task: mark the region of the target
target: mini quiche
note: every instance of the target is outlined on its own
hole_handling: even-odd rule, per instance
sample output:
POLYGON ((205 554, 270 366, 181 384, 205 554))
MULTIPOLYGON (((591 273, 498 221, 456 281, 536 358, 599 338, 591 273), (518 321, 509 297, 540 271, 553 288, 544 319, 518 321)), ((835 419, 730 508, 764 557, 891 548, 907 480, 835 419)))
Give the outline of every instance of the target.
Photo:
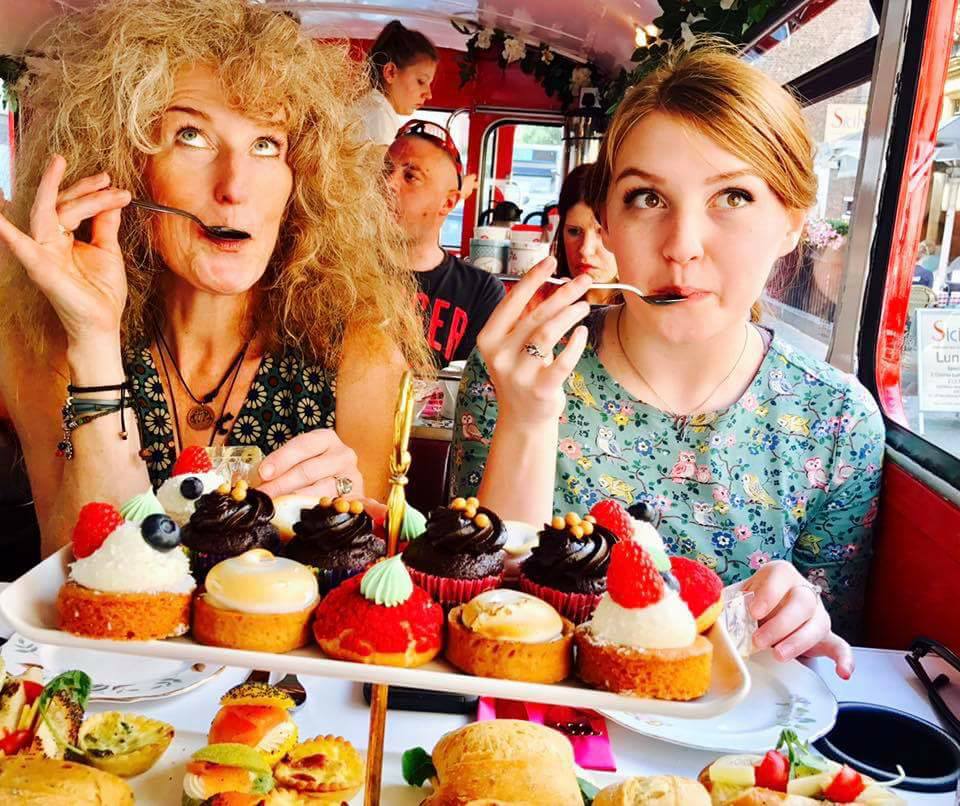
POLYGON ((288 752, 274 769, 274 775, 278 791, 292 791, 308 799, 313 803, 339 803, 350 800, 361 788, 364 778, 364 763, 361 756, 351 743, 339 736, 319 736, 298 745, 288 752))

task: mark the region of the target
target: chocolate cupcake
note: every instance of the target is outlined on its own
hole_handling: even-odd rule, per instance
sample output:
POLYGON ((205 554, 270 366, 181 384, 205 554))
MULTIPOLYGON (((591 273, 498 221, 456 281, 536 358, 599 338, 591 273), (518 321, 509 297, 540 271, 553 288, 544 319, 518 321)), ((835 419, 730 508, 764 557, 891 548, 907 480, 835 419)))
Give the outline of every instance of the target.
POLYGON ((498 587, 503 578, 506 536, 500 518, 490 510, 479 506, 476 498, 457 498, 447 507, 440 507, 429 514, 424 534, 410 543, 403 553, 403 561, 410 571, 415 584, 424 588, 444 607, 448 609, 468 601, 485 590, 498 587))
POLYGON ((569 513, 564 517, 556 516, 539 534, 539 543, 521 566, 520 583, 521 590, 534 595, 549 603, 563 615, 578 624, 589 619, 601 596, 606 590, 606 579, 610 558, 610 549, 617 539, 613 533, 599 524, 589 515, 582 519, 575 513, 569 513))
POLYGON ((361 572, 386 554, 386 542, 373 533, 373 523, 360 501, 349 501, 343 498, 322 498, 316 506, 301 511, 300 520, 293 525, 294 536, 282 550, 285 556, 316 569, 321 594, 325 594, 346 579, 361 572))
POLYGON ((270 522, 274 514, 273 503, 269 496, 257 490, 248 488, 246 481, 239 481, 232 488, 225 484, 198 499, 196 510, 182 530, 181 541, 190 553, 191 571, 198 584, 202 584, 209 569, 223 560, 239 555, 251 549, 260 548, 279 554, 280 544, 278 532, 270 522))

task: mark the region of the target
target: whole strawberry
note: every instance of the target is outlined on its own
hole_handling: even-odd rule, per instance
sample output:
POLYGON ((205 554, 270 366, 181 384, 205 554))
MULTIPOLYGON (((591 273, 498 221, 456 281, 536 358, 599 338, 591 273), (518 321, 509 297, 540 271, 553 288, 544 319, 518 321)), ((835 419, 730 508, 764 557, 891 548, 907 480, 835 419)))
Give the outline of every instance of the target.
POLYGON ((99 548, 114 529, 124 523, 124 518, 116 508, 111 504, 99 502, 93 502, 85 505, 80 511, 77 522, 72 533, 72 545, 74 556, 79 559, 91 555, 99 548))
POLYGON ((623 506, 618 502, 612 499, 604 499, 594 505, 589 514, 594 517, 597 523, 610 531, 621 541, 628 541, 632 538, 633 530, 632 518, 623 506))
POLYGON ((647 551, 638 543, 627 540, 615 544, 612 548, 607 578, 607 591, 615 602, 625 608, 642 608, 659 602, 664 594, 664 581, 647 551))
POLYGON ((210 458, 205 449, 199 446, 191 446, 184 449, 178 457, 173 467, 171 475, 176 476, 187 474, 205 473, 213 470, 213 466, 210 458))

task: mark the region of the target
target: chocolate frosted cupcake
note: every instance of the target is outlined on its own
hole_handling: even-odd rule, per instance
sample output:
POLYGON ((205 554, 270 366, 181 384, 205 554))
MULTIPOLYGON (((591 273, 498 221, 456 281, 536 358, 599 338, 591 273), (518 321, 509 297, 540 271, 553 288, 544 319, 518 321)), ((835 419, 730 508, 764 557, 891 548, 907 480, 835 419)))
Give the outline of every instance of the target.
POLYGON ((539 534, 539 543, 521 566, 520 589, 549 603, 563 615, 578 624, 589 619, 601 596, 606 590, 606 579, 610 558, 610 549, 617 539, 611 531, 600 525, 589 515, 582 519, 575 513, 569 513, 564 517, 556 516, 539 534))
POLYGON ((498 587, 503 578, 506 536, 500 518, 490 510, 479 506, 476 498, 457 498, 447 507, 440 507, 429 514, 424 534, 410 543, 403 553, 403 560, 416 584, 427 590, 435 600, 448 609, 468 601, 485 590, 498 587))
POLYGON ((285 556, 316 569, 321 594, 325 594, 346 579, 361 572, 386 554, 386 542, 373 533, 373 523, 360 501, 349 501, 343 498, 322 498, 316 506, 301 511, 300 520, 293 525, 294 536, 282 550, 285 556))
POLYGON ((278 532, 270 522, 274 514, 273 504, 269 496, 257 490, 248 488, 247 482, 239 481, 232 488, 225 484, 198 499, 197 506, 181 533, 181 541, 190 553, 191 571, 198 584, 202 584, 209 569, 223 560, 240 555, 251 549, 260 548, 279 554, 280 542, 278 532))

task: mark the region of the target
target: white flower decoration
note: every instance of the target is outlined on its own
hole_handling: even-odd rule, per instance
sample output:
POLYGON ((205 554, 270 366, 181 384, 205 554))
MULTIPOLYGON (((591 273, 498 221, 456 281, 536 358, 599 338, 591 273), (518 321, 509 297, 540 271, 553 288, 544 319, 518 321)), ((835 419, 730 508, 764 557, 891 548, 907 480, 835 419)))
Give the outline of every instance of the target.
POLYGON ((476 47, 480 49, 487 49, 491 47, 493 39, 495 35, 495 30, 491 28, 485 28, 477 34, 476 43, 476 47))
POLYGON ((300 368, 299 360, 292 356, 288 356, 282 360, 279 368, 279 372, 282 379, 288 382, 292 382, 299 372, 300 368))
POLYGON ((292 438, 292 431, 285 423, 274 423, 268 428, 266 438, 267 444, 271 450, 277 450, 292 438))
POLYGON ((147 378, 143 386, 143 392, 148 399, 154 402, 160 402, 164 400, 164 392, 162 383, 158 374, 147 378))
POLYGON ((273 396, 273 409, 282 417, 288 417, 292 414, 293 408, 293 398, 290 389, 281 389, 273 396))
POLYGON ((302 375, 304 386, 310 393, 317 393, 321 391, 326 384, 326 378, 323 369, 317 365, 311 365, 304 368, 302 375))
POLYGON ((525 43, 518 39, 511 37, 504 42, 503 57, 508 64, 521 59, 526 55, 526 47, 525 43))
POLYGON ((155 408, 146 413, 144 417, 144 425, 148 432, 153 435, 159 435, 168 432, 171 426, 169 414, 164 408, 155 408))
POLYGON ((692 31, 689 24, 683 21, 680 26, 681 36, 684 48, 691 48, 696 39, 696 35, 692 31))
POLYGON ((592 79, 590 69, 586 67, 578 67, 573 70, 571 76, 570 85, 572 93, 576 93, 581 89, 589 85, 592 79))
POLYGON ((308 397, 304 397, 297 405, 297 413, 300 420, 303 424, 309 427, 315 427, 321 424, 322 418, 322 414, 320 406, 312 399, 308 397))
POLYGON ((251 384, 247 397, 247 400, 252 407, 257 408, 263 407, 267 400, 267 391, 261 382, 257 381, 251 384))
POLYGON ((262 427, 259 421, 252 416, 248 415, 239 418, 235 423, 232 431, 236 436, 237 441, 242 444, 253 444, 257 442, 262 432, 262 427))

